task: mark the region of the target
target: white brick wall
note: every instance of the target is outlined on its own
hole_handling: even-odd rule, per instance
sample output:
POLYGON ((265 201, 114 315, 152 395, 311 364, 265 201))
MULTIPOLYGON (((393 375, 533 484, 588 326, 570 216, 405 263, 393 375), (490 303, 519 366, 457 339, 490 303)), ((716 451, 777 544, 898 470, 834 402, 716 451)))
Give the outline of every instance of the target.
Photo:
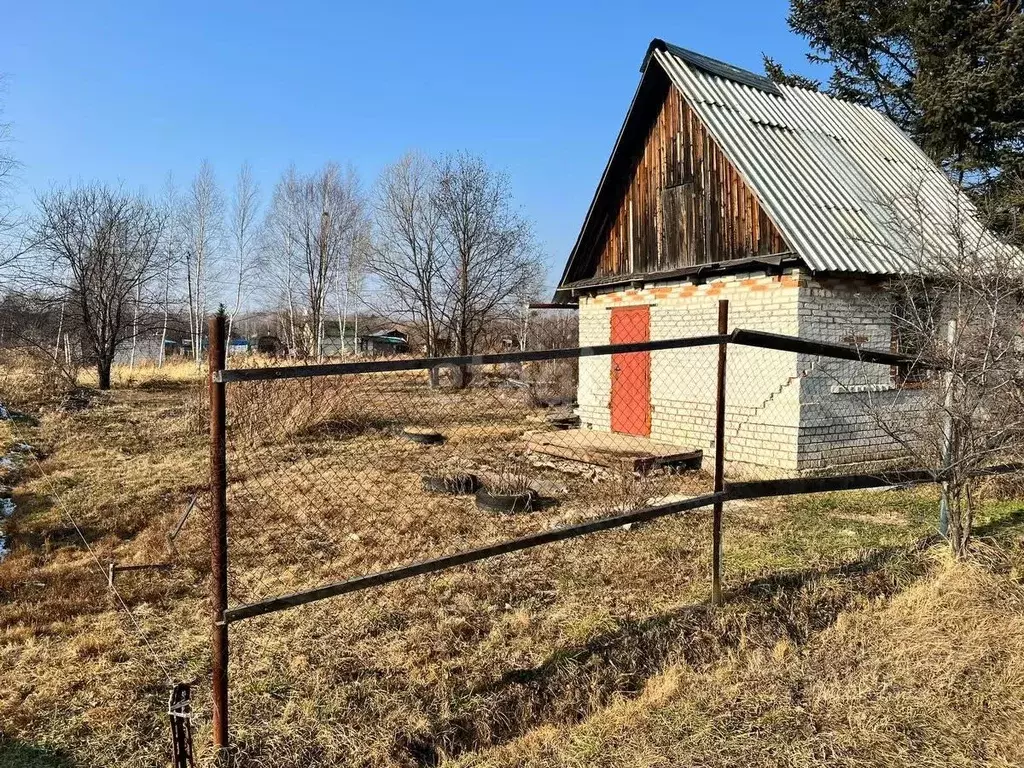
MULTIPOLYGON (((727 467, 731 474, 761 477, 814 473, 889 460, 904 451, 879 423, 890 427, 900 419, 922 418, 925 393, 893 390, 890 366, 834 360, 734 345, 730 347, 727 386, 727 467)), ((793 268, 780 277, 754 273, 719 278, 699 285, 686 281, 659 283, 645 288, 616 291, 580 298, 580 345, 609 344, 611 308, 641 304, 650 306, 652 340, 716 333, 719 299, 730 300, 730 328, 741 327, 869 348, 890 349, 891 297, 881 282, 855 277, 816 278, 793 268)), ((714 414, 717 347, 651 352, 651 438, 703 450, 710 459, 714 452, 714 414)), ((611 358, 606 356, 580 359, 579 413, 584 428, 610 430, 611 358)))
MULTIPOLYGON (((792 270, 779 277, 751 274, 728 276, 699 285, 684 281, 657 284, 641 290, 628 290, 580 298, 580 345, 609 344, 611 308, 641 304, 650 306, 652 340, 717 333, 718 301, 724 298, 730 300, 730 327, 744 327, 789 334, 798 332, 799 276, 792 270)), ((777 474, 791 474, 797 470, 797 426, 799 419, 799 391, 796 354, 732 346, 727 381, 727 462, 734 473, 770 466, 777 474)), ((714 413, 718 347, 652 351, 651 355, 651 438, 703 450, 710 459, 714 452, 714 413)), ((580 359, 579 413, 584 428, 610 430, 611 357, 594 357, 580 359)))
MULTIPOLYGON (((611 375, 610 356, 598 356, 579 358, 578 413, 585 428, 611 431, 610 417, 611 375)), ((584 298, 580 300, 579 321, 579 346, 592 346, 610 343, 610 312, 597 303, 584 298)))
MULTIPOLYGON (((895 389, 891 366, 802 356, 799 364, 808 372, 800 383, 801 414, 799 440, 799 469, 806 474, 845 468, 862 470, 903 455, 906 448, 892 436, 893 428, 924 416, 923 408, 930 395, 926 390, 895 389)), ((800 295, 799 334, 803 337, 827 342, 886 350, 891 348, 892 296, 884 282, 832 277, 808 280, 800 295)))

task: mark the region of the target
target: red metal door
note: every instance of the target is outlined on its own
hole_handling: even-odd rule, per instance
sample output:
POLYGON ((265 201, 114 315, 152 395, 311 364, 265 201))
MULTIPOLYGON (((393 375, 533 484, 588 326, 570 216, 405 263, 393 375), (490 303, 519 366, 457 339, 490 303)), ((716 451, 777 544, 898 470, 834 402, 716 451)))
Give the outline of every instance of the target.
MULTIPOLYGON (((650 398, 651 394, 650 375, 650 352, 645 352, 613 354, 611 380, 611 427, 613 432, 649 437, 651 428, 650 398)), ((610 340, 612 344, 617 344, 650 341, 650 321, 649 306, 615 308, 611 310, 611 325, 610 340)))

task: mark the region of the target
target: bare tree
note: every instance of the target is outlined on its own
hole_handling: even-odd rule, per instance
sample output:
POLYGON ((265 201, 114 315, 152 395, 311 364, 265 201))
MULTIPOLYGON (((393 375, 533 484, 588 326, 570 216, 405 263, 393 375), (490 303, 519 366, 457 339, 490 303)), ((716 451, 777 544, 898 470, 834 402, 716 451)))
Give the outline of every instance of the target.
POLYGON ((152 279, 162 273, 161 242, 166 222, 164 212, 140 196, 98 184, 74 188, 60 188, 39 197, 37 218, 33 226, 34 251, 21 275, 37 294, 52 302, 65 304, 63 324, 76 328, 96 367, 100 389, 109 389, 112 364, 119 349, 138 332, 138 309, 152 279))
POLYGON ((165 361, 167 340, 172 307, 180 304, 180 296, 174 295, 172 286, 180 285, 181 272, 185 264, 185 252, 184 237, 181 224, 182 220, 181 201, 172 176, 169 174, 165 182, 163 195, 160 203, 167 222, 166 230, 162 240, 163 256, 162 261, 163 273, 159 277, 159 287, 157 293, 158 310, 160 315, 159 344, 157 359, 157 367, 162 367, 165 361))
POLYGON ((891 206, 895 227, 901 232, 897 247, 908 269, 890 282, 894 349, 919 361, 896 370, 898 391, 871 397, 871 413, 886 434, 920 466, 938 468, 943 485, 943 509, 939 528, 959 557, 967 553, 978 505, 982 475, 994 464, 1020 462, 1024 457, 1024 338, 1022 332, 1024 297, 1024 253, 986 229, 984 220, 962 196, 953 196, 937 228, 935 203, 918 190, 891 206))
POLYGON ((231 338, 234 322, 258 265, 255 259, 256 247, 259 237, 257 217, 259 206, 259 186, 253 178, 250 166, 246 162, 241 168, 237 177, 233 193, 230 225, 232 244, 232 265, 234 289, 234 303, 228 317, 228 338, 231 338))
MULTIPOLYGON (((421 155, 410 153, 384 170, 378 183, 375 196, 375 240, 370 263, 371 268, 384 290, 384 296, 390 310, 395 310, 423 328, 426 356, 432 357, 438 354, 442 323, 450 296, 443 288, 443 273, 445 255, 442 250, 441 218, 437 201, 437 169, 433 162, 421 155)), ((431 373, 431 384, 437 386, 437 373, 435 368, 431 373)), ((383 307, 377 307, 378 313, 387 315, 383 307)))
MULTIPOLYGON (((343 280, 348 281, 357 261, 354 250, 361 241, 357 234, 365 228, 365 207, 357 176, 352 169, 342 170, 334 163, 328 163, 319 171, 308 176, 297 175, 293 169, 287 172, 275 191, 270 217, 275 236, 272 240, 285 252, 284 280, 289 301, 302 296, 303 351, 319 360, 323 358, 323 334, 326 306, 332 287, 337 287, 338 273, 343 272, 343 280)), ((294 322, 295 314, 293 310, 290 314, 294 322)))
MULTIPOLYGON (((10 197, 19 163, 7 149, 11 135, 11 127, 9 123, 0 121, 0 270, 10 265, 24 252, 16 236, 18 222, 15 207, 10 197)), ((0 75, 0 95, 2 95, 5 86, 4 79, 0 75)), ((4 112, 0 103, 0 115, 4 112)))
POLYGON ((211 164, 204 159, 186 194, 180 212, 179 224, 183 240, 184 249, 183 254, 192 352, 197 365, 202 361, 203 329, 212 285, 218 277, 219 258, 223 237, 224 201, 211 164))
MULTIPOLYGON (((507 176, 488 167, 482 159, 465 153, 444 157, 439 163, 434 206, 438 209, 444 266, 440 273, 443 289, 448 297, 445 303, 444 323, 451 336, 456 355, 473 354, 489 324, 501 317, 516 317, 518 298, 526 294, 530 283, 537 280, 541 269, 536 253, 531 224, 514 208, 507 176)), ((470 368, 463 367, 457 370, 455 383, 459 388, 469 384, 470 368)))
POLYGON ((281 334, 290 353, 294 355, 299 353, 296 312, 296 286, 297 269, 295 256, 296 246, 293 240, 292 214, 298 209, 299 180, 295 169, 292 165, 285 172, 275 186, 269 209, 266 215, 261 237, 263 260, 272 279, 264 289, 271 292, 267 299, 272 302, 280 302, 285 306, 281 324, 281 334))
POLYGON ((358 348, 358 305, 360 301, 360 294, 365 283, 371 247, 370 226, 368 220, 361 216, 351 235, 351 242, 341 263, 337 268, 335 282, 337 319, 340 337, 341 349, 343 353, 348 352, 346 337, 350 310, 354 310, 354 325, 353 340, 358 348))
MULTIPOLYGON (((463 356, 475 352, 490 329, 517 318, 523 299, 535 289, 541 269, 536 253, 531 224, 514 208, 507 176, 488 167, 482 159, 463 153, 431 161, 411 153, 384 171, 378 184, 375 205, 376 238, 371 266, 389 305, 407 318, 423 327, 427 354, 432 357, 443 347, 463 356)), ((461 387, 469 384, 469 368, 456 371, 455 385, 461 387)), ((432 373, 431 383, 436 385, 436 374, 432 373)))

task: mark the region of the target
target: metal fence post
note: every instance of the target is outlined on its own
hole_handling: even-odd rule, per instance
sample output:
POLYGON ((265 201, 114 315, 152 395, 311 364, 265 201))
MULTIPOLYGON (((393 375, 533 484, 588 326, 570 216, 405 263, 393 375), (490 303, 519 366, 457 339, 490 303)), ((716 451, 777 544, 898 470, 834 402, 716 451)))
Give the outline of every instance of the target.
MULTIPOLYGON (((724 491, 725 426, 726 408, 726 384, 728 344, 723 342, 718 345, 717 387, 716 400, 714 486, 715 494, 724 491)), ((722 523, 723 503, 718 499, 713 506, 712 587, 712 605, 719 605, 723 604, 722 587, 722 523)), ((728 300, 720 300, 718 307, 718 333, 724 335, 728 333, 728 300)))
POLYGON ((211 566, 212 639, 212 687, 213 737, 218 766, 227 763, 228 734, 228 627, 224 615, 227 608, 227 500, 226 417, 226 384, 216 380, 216 374, 226 367, 226 318, 223 309, 210 319, 208 349, 210 420, 211 566))

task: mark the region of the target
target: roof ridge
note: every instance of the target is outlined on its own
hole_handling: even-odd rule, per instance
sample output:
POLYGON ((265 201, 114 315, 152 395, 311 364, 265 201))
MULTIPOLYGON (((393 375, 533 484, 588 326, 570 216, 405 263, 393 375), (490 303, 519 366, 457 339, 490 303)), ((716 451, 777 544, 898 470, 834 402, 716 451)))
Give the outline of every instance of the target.
POLYGON ((669 53, 685 61, 689 64, 708 73, 779 96, 783 95, 778 85, 767 77, 739 67, 729 63, 667 42, 659 38, 654 38, 649 45, 640 71, 645 72, 655 50, 669 53))

